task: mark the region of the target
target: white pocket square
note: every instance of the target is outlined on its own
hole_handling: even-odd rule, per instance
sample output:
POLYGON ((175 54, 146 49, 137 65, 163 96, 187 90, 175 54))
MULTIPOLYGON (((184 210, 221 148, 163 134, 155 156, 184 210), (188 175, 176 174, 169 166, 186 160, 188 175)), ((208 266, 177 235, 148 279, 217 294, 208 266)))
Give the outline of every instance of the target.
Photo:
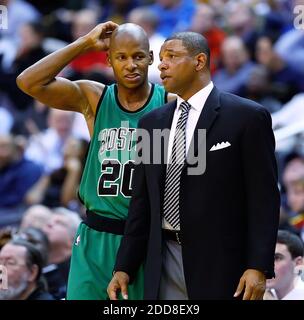
POLYGON ((222 142, 220 143, 215 144, 217 145, 213 145, 211 149, 210 150, 210 151, 214 151, 229 147, 230 146, 232 145, 228 142, 222 142))

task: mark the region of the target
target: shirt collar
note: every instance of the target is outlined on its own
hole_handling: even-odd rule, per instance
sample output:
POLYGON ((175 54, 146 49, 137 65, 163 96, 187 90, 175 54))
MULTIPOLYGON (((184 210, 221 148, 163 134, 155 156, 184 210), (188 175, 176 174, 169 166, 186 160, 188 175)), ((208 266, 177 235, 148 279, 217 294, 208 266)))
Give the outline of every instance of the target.
MULTIPOLYGON (((189 103, 193 109, 200 112, 202 109, 206 101, 214 86, 212 81, 210 81, 209 84, 197 92, 191 97, 188 100, 189 103)), ((179 96, 177 96, 177 110, 178 110, 180 105, 184 100, 179 96)))

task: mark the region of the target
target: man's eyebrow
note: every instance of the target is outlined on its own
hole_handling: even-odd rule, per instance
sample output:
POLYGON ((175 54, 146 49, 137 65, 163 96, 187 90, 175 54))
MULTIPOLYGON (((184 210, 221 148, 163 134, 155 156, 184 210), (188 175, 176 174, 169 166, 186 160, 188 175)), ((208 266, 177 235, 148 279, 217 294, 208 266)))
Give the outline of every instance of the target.
POLYGON ((10 255, 6 256, 0 257, 1 260, 16 260, 16 258, 14 256, 10 255))
POLYGON ((283 257, 285 256, 281 253, 275 253, 275 256, 282 257, 283 257))
MULTIPOLYGON (((132 55, 137 54, 144 54, 147 52, 143 50, 138 50, 140 51, 137 51, 133 53, 132 54, 132 55)), ((127 54, 126 52, 121 51, 117 51, 113 53, 116 55, 127 54)))
POLYGON ((173 49, 168 48, 170 49, 165 49, 165 51, 173 52, 176 53, 181 52, 181 50, 173 49))
POLYGON ((159 56, 164 55, 166 53, 173 54, 171 53, 178 55, 178 54, 182 54, 182 51, 181 50, 171 49, 164 49, 160 51, 159 56))

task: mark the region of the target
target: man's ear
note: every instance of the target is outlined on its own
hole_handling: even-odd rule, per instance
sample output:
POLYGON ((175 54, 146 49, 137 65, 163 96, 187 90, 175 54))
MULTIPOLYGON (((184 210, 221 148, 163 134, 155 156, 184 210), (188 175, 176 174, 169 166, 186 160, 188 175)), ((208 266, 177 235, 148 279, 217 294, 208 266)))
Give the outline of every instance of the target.
POLYGON ((154 61, 154 55, 152 49, 149 53, 150 60, 149 65, 152 65, 154 61))
POLYGON ((38 270, 38 265, 35 264, 31 267, 29 279, 30 282, 34 282, 37 277, 39 269, 38 270))
POLYGON ((203 70, 206 66, 207 62, 207 55, 204 53, 199 53, 196 57, 197 62, 196 66, 196 70, 199 71, 203 70))
POLYGON ((295 258, 294 261, 296 266, 300 266, 303 267, 304 270, 304 263, 303 265, 304 260, 302 256, 299 256, 295 258))

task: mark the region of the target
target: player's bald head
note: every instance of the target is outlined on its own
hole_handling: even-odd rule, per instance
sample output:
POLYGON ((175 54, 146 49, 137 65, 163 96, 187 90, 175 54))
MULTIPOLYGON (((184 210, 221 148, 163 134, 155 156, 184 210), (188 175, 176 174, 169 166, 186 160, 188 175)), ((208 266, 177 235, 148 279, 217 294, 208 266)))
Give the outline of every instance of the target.
POLYGON ((131 23, 121 24, 117 29, 115 29, 111 36, 110 47, 110 51, 115 48, 121 47, 126 41, 132 40, 135 42, 140 43, 142 48, 148 51, 149 51, 149 40, 147 35, 143 28, 138 25, 131 23))

